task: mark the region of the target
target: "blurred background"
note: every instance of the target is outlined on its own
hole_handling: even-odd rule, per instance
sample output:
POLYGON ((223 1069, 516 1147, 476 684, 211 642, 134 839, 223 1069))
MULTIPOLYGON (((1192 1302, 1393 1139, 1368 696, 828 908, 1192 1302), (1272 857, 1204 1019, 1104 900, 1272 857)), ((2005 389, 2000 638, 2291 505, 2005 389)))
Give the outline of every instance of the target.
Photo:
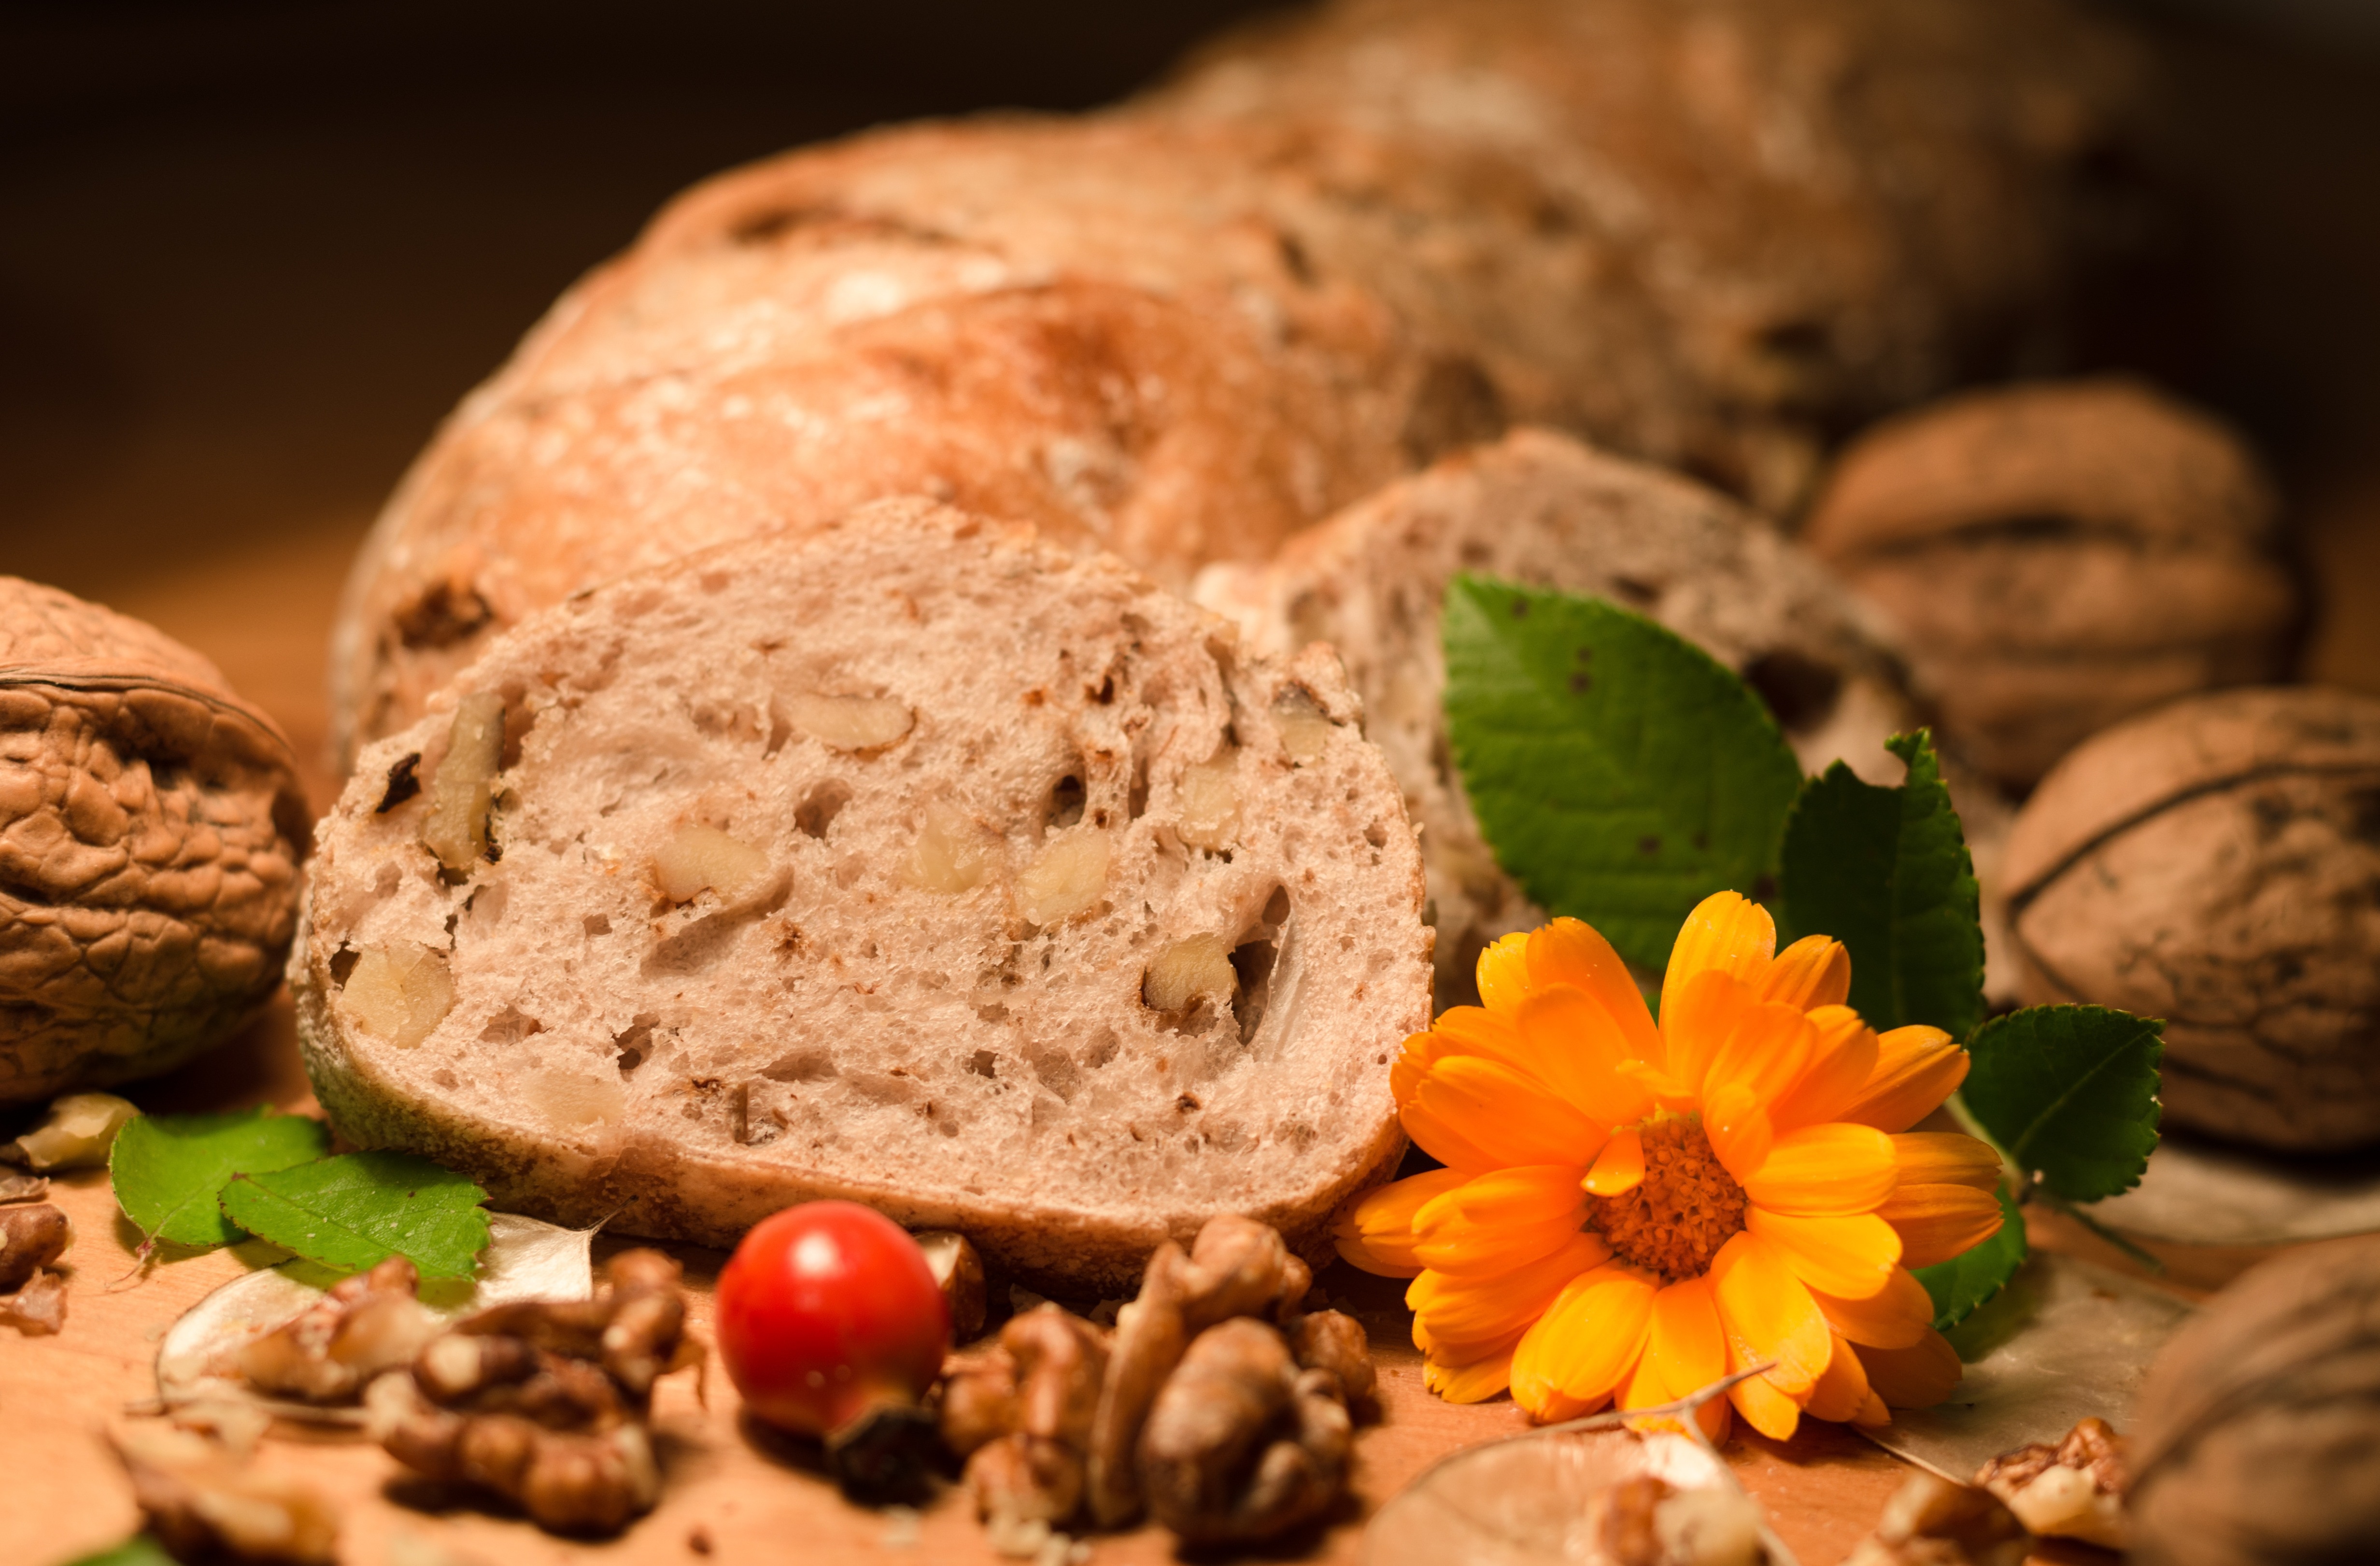
MULTIPOLYGON (((816 4, 684 0, 666 7, 579 0, 185 0, 0 6, 0 571, 47 580, 143 616, 224 660, 233 683, 300 726, 318 710, 328 580, 433 424, 583 269, 624 245, 663 198, 706 173, 791 145, 892 119, 1002 106, 1075 109, 1127 93, 1205 33, 1268 6, 1245 1, 816 4)), ((2380 690, 2380 6, 2370 0, 2140 0, 2127 7, 2159 42, 2183 107, 2164 156, 2172 196, 2155 272, 2113 300, 2088 358, 2143 368, 2241 423, 2276 465, 2317 608, 2301 653, 2303 675, 2380 690)))

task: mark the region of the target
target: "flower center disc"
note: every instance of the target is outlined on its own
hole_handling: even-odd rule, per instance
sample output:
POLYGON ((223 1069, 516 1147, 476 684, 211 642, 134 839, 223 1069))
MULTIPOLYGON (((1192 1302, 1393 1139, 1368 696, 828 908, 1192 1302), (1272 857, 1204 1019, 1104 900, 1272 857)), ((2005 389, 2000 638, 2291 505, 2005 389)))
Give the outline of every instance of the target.
POLYGON ((1640 1128, 1645 1171, 1640 1184, 1618 1196, 1590 1198, 1592 1222, 1621 1258, 1660 1276, 1664 1283, 1701 1275, 1726 1241, 1742 1230, 1746 1196, 1717 1158, 1699 1123, 1682 1118, 1648 1123, 1640 1128))

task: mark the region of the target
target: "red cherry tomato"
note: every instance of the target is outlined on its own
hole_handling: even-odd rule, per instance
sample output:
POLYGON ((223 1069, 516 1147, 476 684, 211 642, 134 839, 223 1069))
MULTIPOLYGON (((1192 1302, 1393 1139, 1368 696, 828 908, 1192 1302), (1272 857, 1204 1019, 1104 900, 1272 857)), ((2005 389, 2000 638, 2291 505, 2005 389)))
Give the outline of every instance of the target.
POLYGON ((921 1250, 905 1231, 869 1208, 827 1199, 781 1210, 749 1231, 719 1277, 715 1310, 719 1344, 728 1372, 753 1414, 779 1427, 822 1437, 875 1404, 915 1404, 938 1377, 948 1340, 948 1307, 921 1250))

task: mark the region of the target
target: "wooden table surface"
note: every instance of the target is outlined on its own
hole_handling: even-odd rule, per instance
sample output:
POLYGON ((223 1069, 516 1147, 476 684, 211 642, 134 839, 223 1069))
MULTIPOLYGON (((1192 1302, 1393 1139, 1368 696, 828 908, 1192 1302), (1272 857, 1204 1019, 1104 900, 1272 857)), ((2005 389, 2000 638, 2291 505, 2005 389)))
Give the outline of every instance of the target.
MULTIPOLYGON (((963 1495, 948 1489, 914 1522, 844 1505, 802 1449, 752 1437, 740 1424, 735 1392, 714 1363, 705 1407, 689 1375, 669 1379, 654 1403, 666 1483, 662 1506, 614 1542, 556 1541, 516 1519, 406 1480, 377 1448, 346 1442, 269 1442, 263 1462, 308 1475, 337 1501, 344 1526, 339 1558, 354 1566, 458 1566, 561 1561, 759 1561, 797 1554, 810 1561, 991 1561, 963 1495)), ((117 1213, 103 1172, 62 1180, 54 1196, 74 1220, 67 1330, 56 1338, 0 1338, 0 1469, 18 1511, 0 1526, 0 1562, 51 1566, 125 1537, 137 1526, 131 1491, 103 1444, 103 1431, 155 1391, 149 1366, 165 1327, 216 1285, 277 1257, 265 1247, 240 1247, 141 1269, 132 1256, 139 1234, 117 1213)), ((321 649, 358 525, 298 540, 267 541, 120 591, 114 602, 213 656, 236 686, 274 712, 305 759, 311 798, 329 800, 321 649)), ((1333 1265, 1320 1284, 1366 1326, 1380 1369, 1384 1417, 1359 1435, 1354 1499, 1326 1529, 1263 1559, 1359 1560, 1364 1518, 1442 1453, 1526 1427, 1511 1401, 1454 1407, 1424 1390, 1400 1286, 1333 1265)), ((1791 1442, 1737 1437, 1730 1458, 1805 1566, 1831 1566, 1865 1533, 1906 1467, 1846 1430, 1811 1423, 1791 1442)), ((313 1109, 285 996, 230 1046, 128 1093, 144 1110, 313 1109)), ((1176 1559, 1168 1535, 1145 1529, 1095 1539, 1095 1560, 1123 1563, 1176 1559)), ((679 1246, 703 1322, 722 1256, 679 1246)), ((2250 1258, 2231 1252, 2186 1259, 2186 1282, 2215 1286, 2250 1258)), ((2076 1235, 2049 1230, 2041 1240, 2072 1248, 2076 1235)))
MULTIPOLYGON (((761 1560, 988 1561, 993 1559, 962 1494, 947 1490, 913 1523, 846 1506, 799 1448, 754 1439, 739 1424, 735 1393, 714 1364, 706 1409, 689 1376, 665 1383, 655 1406, 666 1481, 662 1507, 613 1543, 552 1539, 526 1523, 406 1481, 376 1448, 351 1443, 273 1441, 261 1461, 310 1476, 339 1503, 342 1560, 357 1566, 488 1566, 589 1560, 643 1563, 761 1560)), ((151 1365, 160 1335, 179 1314, 213 1287, 274 1257, 251 1245, 140 1269, 131 1254, 139 1236, 116 1213, 103 1172, 67 1177, 54 1196, 75 1221, 67 1328, 58 1337, 22 1341, 0 1332, 0 1471, 13 1503, 0 1518, 0 1561, 48 1566, 126 1537, 137 1524, 129 1488, 103 1443, 103 1431, 153 1391, 151 1365)), ((215 658, 237 686, 275 713, 300 751, 317 803, 331 798, 320 668, 335 591, 358 530, 351 527, 230 552, 205 566, 128 586, 114 606, 149 619, 215 658)), ((1334 1266, 1320 1284, 1366 1324, 1382 1371, 1383 1419, 1360 1434, 1354 1500, 1328 1528, 1263 1558, 1342 1561, 1360 1559, 1363 1518, 1439 1455, 1525 1427, 1510 1401, 1456 1408, 1426 1392, 1398 1285, 1334 1266)), ((1729 1455, 1806 1566, 1831 1566, 1867 1530, 1906 1469, 1849 1431, 1813 1424, 1788 1444, 1739 1436, 1729 1455)), ((236 1109, 258 1103, 310 1111, 285 996, 231 1046, 128 1094, 145 1109, 170 1111, 236 1109)), ((1170 1536, 1146 1529, 1096 1539, 1095 1560, 1122 1563, 1174 1559, 1170 1536)), ((2246 1253, 2180 1258, 2185 1281, 2211 1287, 2246 1263, 2246 1253)), ((721 1255, 681 1248, 703 1321, 721 1255)), ((2035 1228, 2046 1244, 2073 1247, 2077 1236, 2035 1228)))

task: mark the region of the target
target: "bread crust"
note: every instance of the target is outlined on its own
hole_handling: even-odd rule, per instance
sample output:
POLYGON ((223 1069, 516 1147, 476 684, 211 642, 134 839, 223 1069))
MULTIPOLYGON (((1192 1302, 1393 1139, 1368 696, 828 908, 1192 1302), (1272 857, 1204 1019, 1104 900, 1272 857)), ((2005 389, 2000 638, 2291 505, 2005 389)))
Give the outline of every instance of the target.
POLYGON ((1260 1218, 1318 1258, 1337 1207, 1391 1171, 1404 1146, 1387 1084, 1392 1051, 1429 1017, 1421 862, 1399 797, 1335 659, 1317 649, 1284 662, 1242 658, 1228 628, 1105 557, 1085 558, 944 507, 884 502, 794 548, 761 540, 709 551, 577 596, 501 637, 419 723, 371 747, 325 825, 292 977, 306 1065, 331 1122, 358 1147, 409 1148, 473 1174, 499 1205, 561 1220, 723 1246, 767 1211, 817 1196, 860 1199, 913 1226, 959 1229, 1015 1275, 1074 1293, 1127 1287, 1149 1249, 1225 1209, 1260 1218), (423 801, 382 805, 388 775, 409 758, 435 795, 445 731, 463 702, 492 690, 510 706, 491 832, 501 857, 444 874, 423 843, 423 801), (400 951, 435 963, 451 997, 408 1046, 358 992, 363 964, 400 951), (1160 1014, 1147 969, 1194 936, 1234 955, 1226 986, 1160 1014), (768 860, 727 891, 674 886, 664 862, 692 831, 768 860), (1102 868, 1091 900, 1062 912, 1044 883, 1056 846, 1088 843, 1102 868), (1204 766, 1229 779, 1236 825, 1195 824, 1187 775, 1204 766), (961 886, 922 845, 957 819, 987 869, 961 886), (864 703, 873 732, 836 734, 837 701, 864 703))
POLYGON ((1109 549, 1176 589, 1208 563, 1261 561, 1284 539, 1401 474, 1524 421, 1564 427, 1623 453, 1687 468, 1782 515, 1804 493, 1827 431, 1954 382, 1976 343, 2041 309, 2073 260, 2068 185, 2130 115, 2140 72, 2120 36, 2053 0, 1991 7, 1930 0, 1354 0, 1220 46, 1169 90, 1106 114, 1066 120, 1006 115, 880 131, 728 172, 672 202, 631 249, 565 296, 501 371, 457 409, 394 496, 354 574, 334 637, 334 724, 343 748, 401 726, 502 627, 572 591, 691 549, 771 528, 795 536, 880 495, 912 492, 1033 523, 1056 542, 1109 549))

